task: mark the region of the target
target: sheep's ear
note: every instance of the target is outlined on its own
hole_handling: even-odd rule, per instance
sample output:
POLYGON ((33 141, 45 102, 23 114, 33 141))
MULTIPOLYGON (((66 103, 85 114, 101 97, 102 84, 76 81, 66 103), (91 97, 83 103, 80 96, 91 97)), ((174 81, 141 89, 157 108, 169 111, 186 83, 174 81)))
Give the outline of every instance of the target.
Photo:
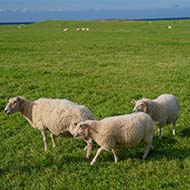
POLYGON ((21 103, 22 101, 23 103, 23 98, 19 96, 17 97, 17 101, 21 103))
POLYGON ((131 104, 135 104, 134 105, 136 104, 136 100, 134 98, 132 101, 131 99, 131 104))

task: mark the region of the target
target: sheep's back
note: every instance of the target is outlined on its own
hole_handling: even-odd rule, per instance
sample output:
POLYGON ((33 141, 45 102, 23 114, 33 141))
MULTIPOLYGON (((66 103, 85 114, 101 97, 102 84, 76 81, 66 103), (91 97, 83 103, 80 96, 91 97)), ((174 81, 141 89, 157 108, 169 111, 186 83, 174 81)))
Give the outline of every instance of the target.
POLYGON ((167 123, 169 123, 174 122, 177 118, 179 114, 179 103, 176 97, 176 96, 169 94, 165 94, 160 96, 155 100, 163 106, 166 111, 168 117, 167 119, 167 123))
POLYGON ((63 100, 59 99, 47 99, 43 98, 43 99, 36 100, 33 112, 34 118, 35 118, 38 125, 42 125, 50 130, 53 134, 58 135, 64 132, 65 130, 69 130, 69 127, 75 123, 76 122, 83 121, 87 119, 91 119, 94 117, 93 116, 89 109, 84 106, 82 106, 64 99, 63 100))
POLYGON ((105 118, 105 119, 101 121, 102 130, 100 131, 101 133, 102 134, 110 138, 110 139, 114 139, 116 144, 121 145, 126 145, 129 147, 133 147, 135 146, 141 141, 145 134, 145 129, 147 121, 148 120, 152 120, 146 113, 140 112, 139 113, 135 113, 122 116, 118 116, 109 118, 105 118))

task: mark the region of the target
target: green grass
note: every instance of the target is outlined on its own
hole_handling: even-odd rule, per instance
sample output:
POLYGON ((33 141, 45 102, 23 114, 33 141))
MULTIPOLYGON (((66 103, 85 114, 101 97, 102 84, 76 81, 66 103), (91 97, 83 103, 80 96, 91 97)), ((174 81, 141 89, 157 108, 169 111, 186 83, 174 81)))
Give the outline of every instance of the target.
MULTIPOLYGON (((49 21, 25 26, 20 29, 16 26, 0 26, 0 106, 1 110, 0 119, 0 190, 19 190, 24 189, 29 190, 66 189, 70 190, 75 189, 107 189, 112 190, 161 189, 190 189, 190 133, 189 118, 190 82, 190 21, 159 21, 150 23, 146 22, 137 22, 95 21, 87 22, 49 21), (8 116, 3 113, 7 96, 21 95, 33 100, 41 97, 66 98, 81 104, 87 105, 93 112, 97 120, 109 116, 130 113, 133 108, 130 100, 144 97, 153 98, 165 93, 171 93, 177 96, 180 103, 180 115, 177 125, 177 135, 173 138, 171 126, 164 128, 162 143, 158 139, 157 129, 155 132, 153 144, 155 148, 146 161, 142 160, 143 150, 143 144, 131 150, 123 146, 117 149, 120 161, 115 165, 111 152, 103 152, 93 167, 85 159, 84 142, 79 140, 57 137, 57 148, 52 149, 48 136, 49 153, 44 152, 41 134, 38 130, 34 130, 19 113, 8 116), (90 27, 90 32, 75 32, 76 27, 90 27), (65 27, 69 28, 69 32, 62 32, 65 27), (171 30, 167 29, 169 25, 173 26, 171 30)), ((92 156, 94 156, 98 146, 94 144, 92 156)))

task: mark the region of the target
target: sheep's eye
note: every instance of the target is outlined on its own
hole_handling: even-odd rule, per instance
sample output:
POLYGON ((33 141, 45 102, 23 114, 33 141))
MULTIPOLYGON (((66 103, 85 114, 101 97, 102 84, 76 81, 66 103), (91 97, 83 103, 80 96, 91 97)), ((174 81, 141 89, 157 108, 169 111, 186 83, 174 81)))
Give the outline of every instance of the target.
POLYGON ((16 104, 16 101, 15 101, 11 104, 14 105, 16 104))

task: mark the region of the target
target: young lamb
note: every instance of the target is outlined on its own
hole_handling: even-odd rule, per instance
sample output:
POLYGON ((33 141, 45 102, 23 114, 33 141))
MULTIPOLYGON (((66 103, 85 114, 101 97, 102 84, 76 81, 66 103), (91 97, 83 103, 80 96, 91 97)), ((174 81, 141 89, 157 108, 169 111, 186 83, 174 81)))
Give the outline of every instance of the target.
POLYGON ((76 138, 90 138, 94 140, 100 147, 97 152, 90 164, 92 165, 96 162, 97 158, 102 151, 103 150, 111 150, 114 156, 114 161, 117 162, 118 158, 116 154, 114 149, 116 145, 125 145, 132 148, 138 145, 142 140, 145 144, 145 152, 142 159, 146 159, 149 152, 153 148, 152 144, 153 136, 154 123, 152 119, 148 114, 141 112, 138 113, 134 113, 126 115, 117 116, 109 117, 99 121, 95 120, 87 120, 83 122, 78 123, 76 129, 75 127, 74 136, 76 138))
POLYGON ((140 100, 134 100, 133 103, 135 104, 134 111, 139 112, 137 111, 142 111, 149 114, 151 116, 158 126, 159 137, 160 141, 162 138, 161 129, 167 124, 173 124, 173 135, 177 134, 176 133, 176 121, 179 115, 179 104, 177 99, 174 95, 170 94, 164 94, 155 99, 151 100, 151 99, 144 98, 140 100))
MULTIPOLYGON (((53 147, 55 147, 55 142, 54 137, 64 134, 69 134, 72 136, 75 126, 76 122, 84 121, 88 119, 95 119, 91 112, 86 106, 80 105, 65 99, 51 99, 41 98, 37 100, 33 101, 28 100, 22 97, 18 96, 19 97, 14 97, 9 99, 6 107, 3 111, 7 114, 11 114, 17 112, 19 112, 26 118, 33 128, 37 128, 41 131, 43 139, 45 151, 47 151, 46 132, 47 128, 49 130, 52 142, 53 147)), ((87 156, 88 158, 91 150, 92 141, 88 138, 87 147, 87 156)))

